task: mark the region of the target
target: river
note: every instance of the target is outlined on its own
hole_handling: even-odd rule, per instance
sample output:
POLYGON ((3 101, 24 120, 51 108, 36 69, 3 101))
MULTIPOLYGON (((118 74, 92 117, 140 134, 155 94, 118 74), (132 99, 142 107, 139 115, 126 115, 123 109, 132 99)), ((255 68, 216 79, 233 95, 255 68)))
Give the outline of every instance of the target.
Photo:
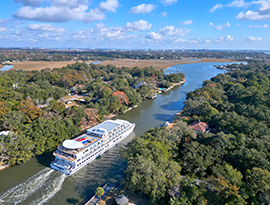
POLYGON ((186 77, 186 83, 182 86, 177 86, 165 93, 159 94, 155 100, 146 100, 137 108, 118 116, 118 118, 127 120, 136 123, 136 127, 133 133, 123 141, 81 170, 73 175, 67 177, 63 174, 50 169, 49 165, 53 158, 52 153, 45 154, 32 159, 27 163, 14 166, 0 172, 0 204, 47 204, 49 205, 82 204, 94 194, 96 187, 101 186, 107 182, 118 183, 123 177, 126 164, 125 160, 120 157, 119 150, 122 148, 136 136, 140 136, 151 127, 155 127, 159 126, 166 121, 172 121, 175 114, 179 112, 183 107, 183 103, 186 93, 191 91, 201 86, 203 81, 211 78, 225 71, 214 68, 213 65, 223 65, 228 63, 196 63, 192 64, 186 64, 169 67, 165 72, 183 72, 186 77))

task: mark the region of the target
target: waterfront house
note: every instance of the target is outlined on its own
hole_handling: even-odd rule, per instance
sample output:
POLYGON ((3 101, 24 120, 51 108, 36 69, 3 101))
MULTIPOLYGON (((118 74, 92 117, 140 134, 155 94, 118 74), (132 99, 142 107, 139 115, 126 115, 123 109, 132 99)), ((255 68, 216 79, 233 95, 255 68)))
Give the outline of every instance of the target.
POLYGON ((208 128, 208 127, 207 123, 203 122, 201 122, 200 120, 198 121, 193 122, 190 126, 190 128, 194 130, 198 133, 199 132, 205 132, 208 128))
POLYGON ((129 204, 129 200, 126 196, 122 194, 123 195, 119 195, 115 200, 117 205, 128 205, 129 204))
POLYGON ((133 88, 138 89, 143 85, 147 84, 146 83, 145 81, 141 81, 137 83, 132 86, 133 88))

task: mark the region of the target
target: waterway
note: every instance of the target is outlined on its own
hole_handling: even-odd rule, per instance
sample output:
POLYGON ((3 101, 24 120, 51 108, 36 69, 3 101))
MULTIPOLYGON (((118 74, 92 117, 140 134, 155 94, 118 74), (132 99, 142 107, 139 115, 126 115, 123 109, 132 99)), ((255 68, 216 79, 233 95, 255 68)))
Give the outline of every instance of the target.
POLYGON ((0 172, 0 204, 45 204, 52 205, 59 204, 63 205, 74 204, 82 204, 94 194, 96 187, 101 186, 107 182, 115 183, 119 183, 123 177, 126 164, 125 160, 121 158, 119 150, 124 147, 136 136, 140 136, 150 128, 159 126, 166 121, 172 121, 175 114, 179 112, 183 107, 183 103, 186 93, 191 91, 201 86, 203 81, 211 78, 225 71, 214 68, 213 65, 223 65, 228 63, 196 63, 173 66, 165 70, 165 72, 183 72, 186 77, 186 83, 182 86, 176 86, 168 92, 158 95, 156 99, 152 100, 145 100, 139 107, 117 117, 136 123, 136 127, 133 133, 123 141, 81 170, 73 175, 68 177, 63 174, 50 169, 49 165, 53 158, 52 153, 45 154, 32 159, 27 163, 14 166, 0 172))

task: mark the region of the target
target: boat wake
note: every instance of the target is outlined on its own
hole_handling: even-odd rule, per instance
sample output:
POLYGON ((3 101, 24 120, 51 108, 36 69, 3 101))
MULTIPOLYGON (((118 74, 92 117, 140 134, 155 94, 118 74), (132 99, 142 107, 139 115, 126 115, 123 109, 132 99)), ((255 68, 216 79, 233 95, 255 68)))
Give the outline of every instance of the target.
POLYGON ((42 204, 46 202, 50 199, 60 190, 65 179, 66 175, 55 171, 49 168, 45 168, 22 183, 10 189, 0 196, 0 204, 19 204, 23 202, 23 204, 42 204))

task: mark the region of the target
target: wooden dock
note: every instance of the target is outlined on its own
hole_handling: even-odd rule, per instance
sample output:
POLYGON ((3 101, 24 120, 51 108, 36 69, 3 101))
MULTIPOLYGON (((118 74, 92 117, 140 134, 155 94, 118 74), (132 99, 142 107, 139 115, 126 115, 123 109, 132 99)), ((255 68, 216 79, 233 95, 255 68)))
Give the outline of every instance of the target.
POLYGON ((114 189, 114 185, 110 183, 106 183, 102 188, 104 189, 104 194, 100 197, 98 197, 95 195, 88 201, 83 205, 97 205, 101 198, 102 199, 113 187, 114 189))

